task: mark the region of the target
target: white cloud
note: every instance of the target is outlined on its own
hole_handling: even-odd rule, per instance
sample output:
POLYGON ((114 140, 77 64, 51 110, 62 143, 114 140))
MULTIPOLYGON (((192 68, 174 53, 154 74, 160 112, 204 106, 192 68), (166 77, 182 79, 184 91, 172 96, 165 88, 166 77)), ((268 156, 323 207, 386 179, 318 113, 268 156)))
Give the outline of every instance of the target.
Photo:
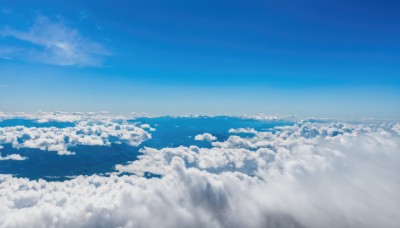
MULTIPOLYGON (((92 122, 96 121, 103 122, 118 121, 122 121, 129 120, 141 117, 152 117, 144 113, 132 113, 128 115, 120 115, 112 114, 105 112, 75 112, 71 113, 58 111, 52 112, 43 112, 41 111, 33 113, 27 112, 0 112, 0 121, 6 119, 10 119, 19 118, 35 120, 40 123, 55 122, 68 122, 72 123, 82 121, 87 121, 92 122)), ((145 124, 142 128, 146 128, 151 125, 145 124)), ((156 130, 154 129, 149 129, 150 130, 156 130)))
POLYGON ((397 131, 396 132, 400 134, 400 123, 397 123, 393 128, 393 130, 397 131))
POLYGON ((147 179, 136 176, 80 176, 68 181, 62 182, 31 181, 0 174, 0 227, 97 227, 101 226, 114 227, 316 227, 397 227, 400 222, 400 203, 398 174, 400 170, 400 135, 396 130, 399 126, 391 123, 371 124, 330 124, 300 123, 293 126, 279 127, 273 132, 256 132, 253 137, 230 136, 226 142, 214 142, 215 148, 184 147, 156 149, 144 148, 142 157, 130 164, 117 166, 117 170, 132 172, 151 172, 163 174, 162 178, 147 179))
MULTIPOLYGON (((244 221, 250 222, 248 218, 256 218, 253 225, 264 227, 268 224, 274 227, 382 227, 395 227, 399 220, 392 212, 400 209, 393 201, 400 200, 396 193, 400 188, 396 175, 400 170, 398 165, 400 161, 400 136, 392 131, 399 125, 387 124, 366 124, 360 125, 338 124, 318 124, 305 123, 290 127, 280 127, 275 134, 268 132, 257 132, 253 138, 241 138, 233 135, 224 143, 215 142, 217 147, 212 148, 184 147, 156 149, 145 148, 140 159, 124 166, 118 165, 117 170, 141 175, 145 172, 167 175, 174 171, 171 164, 177 156, 192 170, 216 174, 220 181, 224 175, 239 174, 256 176, 256 184, 247 185, 250 180, 244 178, 239 181, 239 189, 247 189, 242 192, 229 192, 225 187, 232 183, 225 183, 224 188, 225 194, 229 195, 228 201, 233 202, 228 214, 238 212, 236 207, 249 207, 250 211, 244 213, 244 221), (246 197, 237 199, 243 193, 246 197)), ((229 220, 225 217, 220 225, 229 220)), ((247 224, 234 223, 239 227, 247 224)))
POLYGON ((18 154, 10 154, 4 157, 0 154, 0 161, 5 160, 17 160, 19 161, 28 159, 26 158, 28 157, 24 157, 18 154))
POLYGON ((103 57, 109 55, 109 53, 102 44, 91 40, 82 36, 78 30, 69 27, 60 20, 51 20, 44 16, 37 16, 31 28, 27 31, 23 31, 17 30, 7 27, 1 31, 1 34, 6 37, 11 37, 23 41, 40 48, 30 48, 20 47, 20 51, 16 51, 12 53, 8 53, 8 57, 19 58, 27 61, 58 65, 96 66, 102 65, 103 57))
POLYGON ((132 146, 139 146, 142 142, 151 138, 151 135, 143 129, 127 122, 119 123, 116 122, 112 119, 107 119, 90 121, 86 119, 76 123, 76 126, 63 128, 51 127, 45 127, 41 128, 20 126, 0 128, 0 144, 10 143, 15 148, 35 148, 43 150, 54 151, 61 155, 69 155, 74 153, 67 151, 69 147, 80 145, 97 145, 101 146, 105 145, 109 145, 113 142, 124 142, 132 146))
POLYGON ((206 140, 209 141, 213 141, 217 140, 217 138, 209 133, 203 133, 205 134, 200 134, 196 135, 194 139, 198 141, 202 141, 206 140))
POLYGON ((151 127, 149 124, 141 124, 140 127, 144 129, 148 129, 150 131, 156 131, 156 129, 151 127))
POLYGON ((227 132, 232 133, 247 133, 254 134, 258 132, 253 128, 242 128, 234 129, 232 128, 227 132))

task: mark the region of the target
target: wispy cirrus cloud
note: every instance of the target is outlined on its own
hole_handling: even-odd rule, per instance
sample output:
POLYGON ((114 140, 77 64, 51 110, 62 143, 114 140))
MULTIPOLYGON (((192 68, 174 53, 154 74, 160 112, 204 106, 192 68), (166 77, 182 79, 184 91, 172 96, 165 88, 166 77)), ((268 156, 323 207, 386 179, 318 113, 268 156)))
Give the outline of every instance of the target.
POLYGON ((60 20, 51 20, 47 17, 43 16, 37 16, 33 24, 29 29, 25 31, 14 29, 10 27, 5 27, 0 33, 5 38, 9 37, 27 43, 21 47, 7 47, 7 53, 2 54, 10 58, 33 62, 38 62, 48 64, 70 66, 74 65, 79 66, 101 66, 105 56, 110 55, 110 52, 100 43, 92 40, 81 35, 81 34, 77 29, 71 28, 66 25, 60 20))

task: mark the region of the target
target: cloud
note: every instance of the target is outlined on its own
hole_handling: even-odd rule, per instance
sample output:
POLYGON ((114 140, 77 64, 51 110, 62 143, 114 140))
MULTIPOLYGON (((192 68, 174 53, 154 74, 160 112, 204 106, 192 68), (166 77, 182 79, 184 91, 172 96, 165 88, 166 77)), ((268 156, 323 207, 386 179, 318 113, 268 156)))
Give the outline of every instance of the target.
MULTIPOLYGON (((79 145, 97 145, 102 146, 122 142, 132 146, 139 146, 142 142, 151 138, 151 136, 148 132, 134 124, 132 124, 125 122, 119 123, 109 117, 105 119, 99 119, 101 118, 92 120, 84 119, 77 122, 75 126, 63 128, 51 127, 41 127, 43 128, 21 126, 7 127, 0 128, 0 144, 10 143, 15 148, 34 148, 51 151, 55 151, 60 155, 69 155, 74 154, 67 149, 67 148, 79 145)), ((67 118, 60 118, 60 119, 64 120, 67 118)))
POLYGON ((144 129, 148 129, 150 131, 156 131, 156 129, 151 127, 149 124, 141 124, 140 127, 144 129))
POLYGON ((198 141, 202 141, 206 140, 207 141, 213 141, 217 140, 217 138, 209 133, 203 133, 205 134, 200 134, 196 135, 194 139, 198 141))
POLYGON ((253 128, 242 128, 234 129, 232 128, 227 132, 232 133, 245 133, 254 134, 258 132, 253 128))
POLYGON ((16 30, 9 27, 4 28, 1 32, 2 35, 6 37, 10 37, 30 44, 30 47, 22 46, 17 49, 13 47, 9 47, 9 50, 14 49, 16 51, 7 54, 8 57, 17 58, 22 59, 26 61, 37 62, 48 64, 69 66, 73 65, 80 66, 98 66, 102 64, 104 57, 110 54, 102 44, 89 39, 82 36, 78 30, 69 27, 60 20, 51 20, 47 17, 43 16, 37 16, 32 26, 26 31, 16 30))
MULTIPOLYGON (((4 157, 3 157, 0 152, 0 161, 7 160, 15 160, 19 161, 29 159, 26 157, 24 157, 18 154, 10 154, 4 157)), ((0 146, 0 150, 4 148, 1 144, 0 146)))
MULTIPOLYGON (((71 113, 58 111, 54 112, 43 112, 41 111, 33 113, 25 112, 0 112, 0 120, 5 119, 9 119, 18 118, 35 120, 40 123, 55 122, 68 122, 72 123, 81 121, 85 120, 91 122, 95 121, 102 122, 119 121, 123 121, 137 118, 142 117, 151 117, 145 114, 132 113, 128 115, 119 115, 111 114, 107 112, 77 112, 71 113)), ((150 130, 156 130, 147 127, 151 126, 145 123, 142 128, 147 128, 150 130)))
POLYGON ((19 161, 29 159, 26 157, 24 157, 18 154, 10 154, 4 157, 0 155, 0 161, 5 160, 15 160, 19 161))
POLYGON ((394 131, 398 128, 399 124, 363 124, 359 125, 302 123, 297 125, 277 128, 275 134, 268 132, 257 132, 254 137, 246 138, 232 136, 223 143, 215 142, 217 147, 212 148, 184 147, 156 149, 145 148, 140 159, 128 165, 118 165, 115 169, 125 172, 141 173, 150 172, 161 174, 166 178, 175 171, 174 161, 179 161, 182 172, 183 185, 195 185, 202 180, 196 178, 194 173, 201 173, 208 178, 202 184, 191 190, 186 190, 180 194, 195 195, 203 189, 202 196, 194 197, 199 200, 191 203, 197 205, 201 199, 212 198, 213 202, 208 202, 203 205, 208 210, 209 203, 215 207, 208 215, 217 217, 217 227, 239 227, 244 226, 261 227, 395 227, 400 222, 397 211, 400 209, 397 203, 400 199, 396 193, 400 188, 396 175, 400 170, 398 165, 400 161, 400 135, 394 131), (222 200, 231 203, 213 205, 222 200))
POLYGON ((157 149, 144 147, 142 156, 131 164, 118 166, 116 170, 138 172, 154 171, 162 174, 162 178, 147 179, 136 175, 126 176, 112 175, 108 177, 92 176, 79 176, 71 180, 60 182, 35 181, 0 174, 0 227, 102 227, 296 227, 397 227, 400 222, 400 203, 398 174, 400 170, 400 136, 397 130, 399 125, 391 123, 365 123, 359 124, 337 123, 319 123, 301 122, 293 126, 277 127, 274 132, 257 132, 251 137, 230 136, 225 142, 214 142, 214 148, 200 148, 195 146, 157 149))

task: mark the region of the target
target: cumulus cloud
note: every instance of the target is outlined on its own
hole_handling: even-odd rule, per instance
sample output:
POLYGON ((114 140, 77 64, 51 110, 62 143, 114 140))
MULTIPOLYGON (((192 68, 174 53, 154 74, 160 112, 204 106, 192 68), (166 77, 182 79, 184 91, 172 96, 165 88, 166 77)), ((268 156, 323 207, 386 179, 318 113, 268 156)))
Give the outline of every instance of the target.
POLYGON ((198 141, 202 141, 206 140, 207 141, 213 141, 217 140, 217 138, 209 133, 203 133, 205 134, 200 134, 196 135, 194 139, 198 141))
MULTIPOLYGON (((197 180, 193 174, 198 172, 208 177, 203 186, 208 186, 208 195, 203 198, 223 199, 231 204, 215 206, 212 211, 216 213, 218 223, 209 225, 219 227, 339 227, 396 227, 399 223, 398 203, 400 198, 396 193, 400 188, 396 175, 399 171, 400 157, 400 137, 396 130, 399 124, 367 124, 353 125, 344 123, 318 124, 306 122, 292 126, 277 127, 275 133, 267 132, 253 132, 255 137, 230 136, 225 142, 214 142, 215 148, 199 148, 195 146, 157 149, 145 148, 140 159, 128 165, 119 165, 115 168, 122 172, 131 172, 139 175, 148 172, 169 176, 177 168, 172 164, 178 160, 182 164, 182 173, 191 174, 182 178, 194 186, 197 180), (232 178, 224 183, 226 177, 232 178), (237 222, 237 218, 243 219, 237 222)), ((194 194, 202 191, 193 189, 194 194)))
POLYGON ((234 129, 232 128, 227 132, 232 133, 245 133, 254 134, 258 132, 253 128, 242 128, 234 129))
POLYGON ((0 174, 0 227, 170 227, 339 227, 397 227, 400 222, 400 185, 397 175, 400 171, 400 135, 397 131, 398 125, 392 123, 364 124, 331 123, 325 124, 303 122, 293 126, 277 127, 274 132, 255 132, 253 136, 243 138, 233 135, 223 142, 213 142, 214 148, 200 148, 195 146, 157 149, 144 147, 142 156, 138 160, 126 165, 119 165, 115 168, 122 172, 150 172, 162 174, 162 178, 145 179, 139 175, 124 176, 112 175, 108 177, 92 176, 80 176, 64 182, 49 182, 42 180, 35 181, 0 174))
POLYGON ((144 141, 150 139, 151 135, 143 129, 127 122, 119 123, 112 120, 94 121, 83 120, 76 123, 76 126, 63 128, 51 127, 41 127, 43 128, 19 126, 0 128, 0 144, 10 143, 15 148, 35 148, 43 150, 54 151, 61 155, 69 155, 74 154, 68 150, 69 147, 80 145, 97 145, 101 146, 108 145, 112 143, 124 142, 132 146, 138 146, 144 141))
POLYGON ((28 159, 26 158, 28 157, 24 157, 18 154, 10 154, 6 156, 3 157, 0 153, 0 161, 5 160, 15 160, 20 161, 28 159))
POLYGON ((156 129, 151 127, 149 124, 141 124, 140 127, 144 129, 148 129, 150 131, 156 131, 156 129))
POLYGON ((71 28, 60 20, 53 20, 44 16, 37 16, 32 26, 27 31, 17 30, 10 27, 7 27, 0 31, 0 33, 5 37, 11 37, 18 40, 23 41, 31 45, 32 47, 22 46, 10 53, 6 53, 9 57, 22 59, 26 61, 46 63, 47 64, 61 65, 94 66, 101 65, 104 57, 110 54, 103 45, 97 42, 84 37, 77 29, 71 28))

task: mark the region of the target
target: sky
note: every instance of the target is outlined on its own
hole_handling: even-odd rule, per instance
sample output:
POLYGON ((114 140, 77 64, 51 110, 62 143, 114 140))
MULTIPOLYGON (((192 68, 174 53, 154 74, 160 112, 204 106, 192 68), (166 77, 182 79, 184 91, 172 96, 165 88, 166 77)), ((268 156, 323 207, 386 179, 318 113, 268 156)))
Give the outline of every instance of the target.
POLYGON ((23 111, 109 111, 114 113, 143 112, 160 115, 204 114, 208 115, 227 114, 235 115, 265 113, 271 115, 292 115, 320 117, 400 119, 400 2, 383 0, 375 1, 348 1, 343 0, 305 1, 286 0, 274 1, 156 1, 152 0, 90 1, 20 1, 2 0, 0 6, 0 111, 8 112, 23 111))

